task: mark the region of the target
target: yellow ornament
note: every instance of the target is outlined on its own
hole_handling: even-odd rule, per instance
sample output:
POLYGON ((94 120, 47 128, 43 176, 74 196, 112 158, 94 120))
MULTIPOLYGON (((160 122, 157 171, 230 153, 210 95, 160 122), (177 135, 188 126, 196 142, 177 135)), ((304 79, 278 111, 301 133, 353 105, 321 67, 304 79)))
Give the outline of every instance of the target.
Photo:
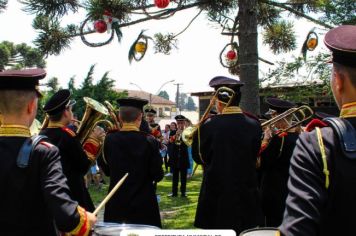
POLYGON ((317 38, 310 38, 309 40, 308 38, 307 44, 307 48, 309 51, 313 51, 316 47, 318 43, 317 38))
POLYGON ((135 45, 135 52, 143 54, 141 53, 144 53, 146 50, 146 43, 142 42, 137 42, 135 45))

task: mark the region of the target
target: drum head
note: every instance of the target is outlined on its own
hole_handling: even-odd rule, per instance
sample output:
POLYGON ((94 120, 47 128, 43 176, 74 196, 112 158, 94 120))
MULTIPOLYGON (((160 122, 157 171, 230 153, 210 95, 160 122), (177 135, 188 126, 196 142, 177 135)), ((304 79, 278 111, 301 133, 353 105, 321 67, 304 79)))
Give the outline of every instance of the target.
POLYGON ((131 230, 154 230, 161 229, 155 226, 146 225, 134 224, 120 224, 114 223, 100 222, 102 223, 98 223, 95 225, 94 234, 96 236, 119 236, 122 230, 130 229, 131 230))
POLYGON ((239 236, 280 236, 280 234, 277 228, 272 228, 268 227, 270 228, 262 228, 250 229, 242 232, 239 236))

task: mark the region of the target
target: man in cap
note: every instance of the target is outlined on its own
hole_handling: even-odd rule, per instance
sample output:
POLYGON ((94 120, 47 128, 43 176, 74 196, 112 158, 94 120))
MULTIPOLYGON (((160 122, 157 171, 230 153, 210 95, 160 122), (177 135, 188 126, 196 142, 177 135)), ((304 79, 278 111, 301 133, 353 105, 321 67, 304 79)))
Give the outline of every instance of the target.
POLYGON ((161 130, 160 125, 155 122, 156 113, 158 112, 151 107, 149 107, 145 109, 146 118, 147 122, 149 125, 151 134, 154 136, 158 139, 160 139, 162 135, 161 134, 161 130))
POLYGON ((147 104, 147 100, 136 98, 122 98, 117 101, 120 108, 119 113, 119 119, 122 124, 121 131, 109 133, 105 138, 102 158, 99 158, 98 162, 106 175, 110 177, 109 191, 113 188, 120 179, 127 173, 129 173, 128 177, 120 188, 119 192, 110 199, 105 208, 104 221, 110 222, 153 225, 161 228, 161 220, 153 182, 157 183, 163 178, 162 159, 159 152, 159 144, 155 138, 150 135, 139 130, 143 114, 143 106, 147 104))
POLYGON ((96 220, 95 216, 79 206, 77 202, 71 199, 66 179, 63 173, 58 148, 38 136, 31 138, 29 128, 36 116, 38 99, 41 95, 37 90, 40 79, 45 78, 46 72, 42 69, 26 69, 0 72, 0 112, 3 116, 0 128, 0 184, 3 190, 0 196, 1 215, 0 220, 0 235, 38 235, 55 236, 59 234, 58 230, 75 235, 87 235, 96 220))
POLYGON ((182 133, 185 127, 186 118, 182 115, 176 115, 175 119, 177 123, 177 130, 173 131, 170 141, 172 146, 171 155, 169 158, 169 166, 171 167, 173 176, 172 179, 172 193, 168 196, 174 197, 178 196, 178 189, 179 177, 181 183, 180 188, 181 196, 186 198, 186 191, 187 171, 190 167, 188 150, 186 144, 182 140, 182 133))
POLYGON ((77 138, 75 133, 67 126, 72 122, 73 116, 72 108, 76 101, 70 99, 72 95, 68 89, 64 89, 57 92, 48 100, 43 109, 48 117, 49 121, 48 125, 41 130, 40 134, 48 137, 52 144, 56 145, 59 149, 63 171, 68 180, 68 185, 71 191, 71 197, 80 203, 80 205, 91 211, 95 209, 92 201, 84 182, 84 177, 87 173, 90 167, 95 161, 96 154, 98 153, 100 144, 104 134, 100 129, 95 129, 92 133, 90 137, 83 146, 77 138))
POLYGON ((287 198, 284 218, 280 230, 283 235, 291 236, 298 235, 356 235, 355 221, 356 221, 355 189, 356 171, 355 142, 356 112, 356 26, 344 25, 330 30, 325 36, 324 41, 326 45, 332 52, 332 70, 331 87, 336 102, 340 110, 340 118, 331 118, 328 123, 328 127, 318 128, 311 132, 305 132, 300 136, 291 160, 290 175, 288 183, 289 194, 287 198))
POLYGON ((202 164, 204 169, 203 178, 195 219, 195 226, 199 228, 210 229, 231 229, 235 230, 237 234, 246 229, 255 227, 262 223, 261 209, 259 205, 256 170, 256 161, 261 142, 262 131, 258 119, 249 115, 244 114, 239 107, 241 96, 240 88, 244 84, 237 80, 221 76, 212 79, 208 85, 219 91, 216 95, 216 109, 219 114, 207 119, 193 136, 193 147, 192 145, 193 158, 197 164, 202 164), (230 91, 220 87, 226 87, 234 91, 233 95, 230 91))
MULTIPOLYGON (((289 167, 290 161, 299 133, 289 129, 288 132, 278 133, 280 129, 285 129, 292 122, 291 117, 286 117, 278 121, 271 127, 267 127, 265 130, 260 153, 260 166, 259 170, 261 175, 261 182, 260 186, 263 214, 264 212, 266 226, 271 227, 276 227, 280 225, 282 221, 285 205, 285 201, 288 193, 287 184, 289 173, 289 167)), ((269 106, 269 112, 273 118, 296 106, 294 103, 276 98, 267 98, 266 102, 269 106)))

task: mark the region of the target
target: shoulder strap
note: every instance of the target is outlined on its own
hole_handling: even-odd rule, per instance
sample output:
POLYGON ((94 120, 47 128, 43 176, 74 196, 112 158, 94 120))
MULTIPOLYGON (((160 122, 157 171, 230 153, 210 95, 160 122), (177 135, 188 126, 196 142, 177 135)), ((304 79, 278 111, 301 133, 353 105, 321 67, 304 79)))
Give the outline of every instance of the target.
POLYGON ((325 186, 327 190, 329 187, 329 172, 327 164, 327 160, 326 155, 324 143, 322 138, 322 134, 320 128, 318 127, 316 127, 316 133, 319 146, 323 163, 323 172, 325 175, 325 186))
POLYGON ((25 168, 28 166, 29 160, 33 150, 39 142, 47 137, 43 135, 35 135, 30 138, 27 138, 23 144, 21 148, 17 157, 17 166, 20 168, 25 168))
POLYGON ((67 127, 62 127, 62 130, 69 134, 70 136, 75 137, 76 135, 76 133, 71 129, 67 127))
POLYGON ((332 117, 334 118, 328 118, 324 119, 332 128, 338 138, 340 145, 342 151, 344 155, 345 156, 350 159, 356 159, 356 132, 354 128, 350 122, 345 119, 336 117, 332 117))

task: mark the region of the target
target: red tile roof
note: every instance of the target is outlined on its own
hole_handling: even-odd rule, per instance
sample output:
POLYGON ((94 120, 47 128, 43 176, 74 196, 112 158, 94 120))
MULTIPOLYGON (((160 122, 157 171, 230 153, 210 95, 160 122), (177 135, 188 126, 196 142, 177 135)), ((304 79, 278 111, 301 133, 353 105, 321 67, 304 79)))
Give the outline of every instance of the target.
POLYGON ((118 93, 119 92, 127 91, 129 97, 136 97, 150 101, 151 99, 151 104, 153 105, 157 104, 158 105, 167 105, 174 106, 175 104, 175 103, 171 101, 156 95, 148 93, 149 92, 135 90, 117 89, 118 93), (151 94, 151 98, 150 100, 150 96, 151 94))

